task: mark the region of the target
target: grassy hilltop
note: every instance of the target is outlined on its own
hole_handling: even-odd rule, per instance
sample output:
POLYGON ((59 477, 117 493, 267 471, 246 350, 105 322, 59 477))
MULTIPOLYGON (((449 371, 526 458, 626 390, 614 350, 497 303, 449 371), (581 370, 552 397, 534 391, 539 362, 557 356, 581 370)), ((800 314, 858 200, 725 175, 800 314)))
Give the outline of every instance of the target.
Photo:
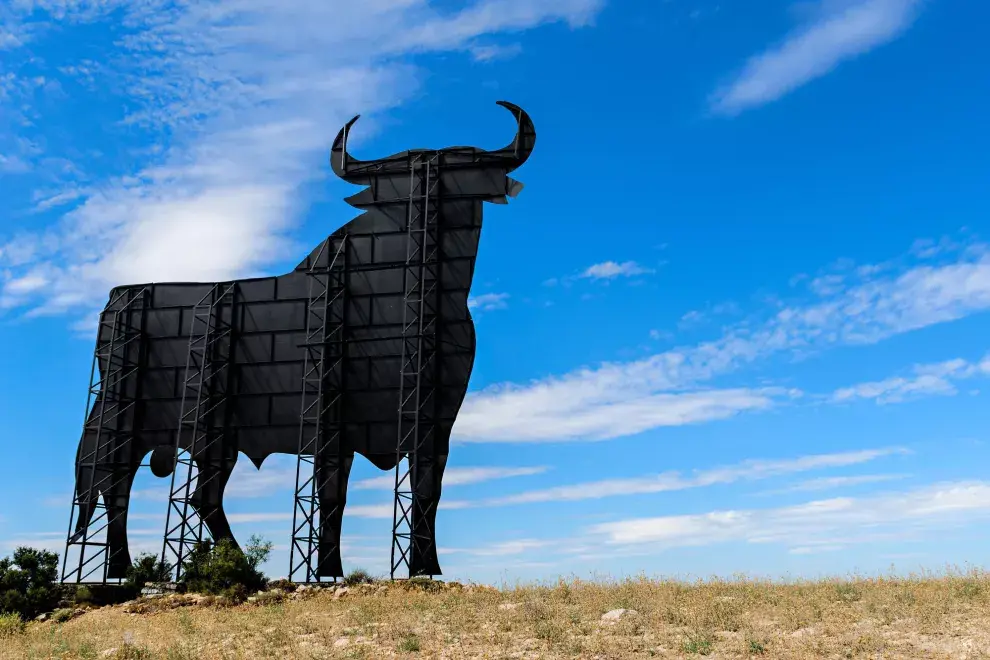
POLYGON ((575 582, 499 589, 461 585, 383 583, 300 591, 266 591, 239 605, 224 604, 222 599, 191 595, 161 597, 80 612, 62 623, 32 621, 22 628, 12 622, 0 631, 0 658, 123 659, 174 660, 256 658, 581 658, 586 659, 651 658, 906 658, 990 658, 990 575, 974 571, 908 577, 862 578, 784 584, 752 580, 680 582, 643 579, 606 583, 575 582))

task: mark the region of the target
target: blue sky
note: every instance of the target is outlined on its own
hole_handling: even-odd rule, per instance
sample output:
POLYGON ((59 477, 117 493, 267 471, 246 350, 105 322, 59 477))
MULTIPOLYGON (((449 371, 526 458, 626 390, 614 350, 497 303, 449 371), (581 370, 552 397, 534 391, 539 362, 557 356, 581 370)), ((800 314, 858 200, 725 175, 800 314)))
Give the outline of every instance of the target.
MULTIPOLYGON (((611 574, 810 576, 987 562, 990 503, 988 424, 990 257, 988 178, 986 4, 927 0, 827 0, 803 2, 556 0, 379 0, 333 9, 324 1, 212 0, 191 5, 163 0, 13 0, 0 6, 0 317, 3 462, 0 467, 0 553, 22 543, 62 550, 93 343, 94 319, 111 287, 134 282, 220 279, 282 272, 356 212, 340 200, 355 189, 332 177, 326 162, 330 139, 351 115, 363 114, 350 142, 357 157, 371 158, 411 148, 472 144, 495 149, 512 137, 512 120, 494 101, 507 98, 532 113, 539 137, 533 158, 514 175, 527 187, 509 206, 489 206, 473 292, 479 349, 469 396, 457 424, 438 525, 442 565, 448 578, 493 582, 611 574)), ((257 471, 241 457, 226 506, 240 540, 258 532, 277 544, 267 571, 286 574, 294 459, 277 455, 257 471)), ((389 476, 357 459, 344 524, 344 567, 387 571, 390 524, 389 476)), ((166 484, 144 471, 135 486, 130 524, 132 551, 160 550, 166 484)))

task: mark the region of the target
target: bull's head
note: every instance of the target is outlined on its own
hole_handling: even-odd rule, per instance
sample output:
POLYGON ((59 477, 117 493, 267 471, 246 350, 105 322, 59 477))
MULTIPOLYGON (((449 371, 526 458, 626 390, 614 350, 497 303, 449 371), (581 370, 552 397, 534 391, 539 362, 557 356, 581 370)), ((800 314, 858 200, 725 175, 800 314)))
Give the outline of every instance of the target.
POLYGON ((487 151, 471 147, 457 147, 440 150, 413 150, 383 159, 364 161, 353 158, 347 151, 347 143, 350 130, 360 115, 354 117, 341 130, 334 141, 331 153, 331 163, 334 173, 347 182, 362 185, 370 185, 375 178, 409 176, 411 160, 421 156, 427 158, 442 150, 445 169, 469 169, 484 173, 480 176, 458 177, 458 194, 467 195, 495 203, 507 203, 507 197, 515 197, 522 189, 523 185, 506 175, 524 164, 534 149, 536 137, 534 125, 527 113, 514 104, 500 100, 497 104, 505 107, 515 115, 517 122, 517 133, 512 142, 504 148, 493 151, 487 151))

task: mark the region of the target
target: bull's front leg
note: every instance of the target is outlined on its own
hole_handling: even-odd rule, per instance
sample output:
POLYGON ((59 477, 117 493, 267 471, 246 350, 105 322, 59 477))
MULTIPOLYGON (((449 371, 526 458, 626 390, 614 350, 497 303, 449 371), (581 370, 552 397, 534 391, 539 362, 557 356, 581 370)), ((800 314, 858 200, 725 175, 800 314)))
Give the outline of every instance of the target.
POLYGON ((137 470, 137 466, 116 466, 110 473, 110 482, 104 491, 104 501, 108 516, 107 540, 108 546, 107 579, 125 579, 131 564, 127 531, 127 517, 130 493, 137 470))
MULTIPOLYGON (((126 527, 130 491, 136 472, 136 467, 111 463, 104 450, 94 461, 93 454, 96 450, 96 434, 84 434, 77 459, 75 494, 78 510, 70 543, 76 544, 97 540, 105 535, 106 549, 106 578, 111 579, 121 579, 125 577, 130 561, 126 527), (102 497, 103 510, 98 509, 102 497)), ((72 574, 77 581, 103 580, 103 568, 93 563, 91 553, 79 560, 85 565, 66 566, 66 579, 71 579, 72 574)))
POLYGON ((332 450, 321 452, 321 456, 316 457, 315 475, 320 514, 316 577, 343 577, 340 543, 343 514, 346 502, 348 480, 354 457, 353 452, 332 450))
POLYGON ((197 471, 196 488, 191 499, 193 506, 209 531, 211 538, 215 541, 226 539, 236 542, 223 507, 223 494, 237 460, 237 451, 225 447, 222 456, 215 457, 211 460, 201 456, 195 460, 197 471))

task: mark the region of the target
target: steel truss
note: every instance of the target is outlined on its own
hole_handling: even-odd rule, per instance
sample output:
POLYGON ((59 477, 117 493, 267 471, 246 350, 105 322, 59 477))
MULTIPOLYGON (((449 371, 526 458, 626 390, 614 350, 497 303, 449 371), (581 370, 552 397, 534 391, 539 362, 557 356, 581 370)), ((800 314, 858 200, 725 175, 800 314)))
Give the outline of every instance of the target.
POLYGON ((113 513, 108 503, 120 487, 128 487, 133 458, 131 443, 133 435, 124 429, 133 428, 133 419, 139 398, 139 373, 143 364, 143 325, 149 297, 148 289, 125 289, 110 301, 100 318, 88 392, 84 437, 77 462, 76 489, 71 512, 61 579, 65 583, 73 573, 75 583, 93 582, 107 584, 109 568, 120 548, 111 554, 109 532, 110 526, 126 522, 126 507, 116 507, 113 513), (88 525, 79 531, 73 530, 79 520, 88 517, 88 525), (69 568, 69 554, 77 552, 77 561, 69 568), (97 571, 102 571, 96 579, 90 580, 97 571), (99 407, 98 414, 93 415, 94 405, 99 407))
POLYGON ((196 546, 209 538, 205 521, 223 506, 220 498, 205 497, 210 484, 231 470, 237 454, 227 450, 225 439, 227 429, 225 404, 231 388, 231 364, 234 346, 234 317, 237 300, 237 282, 216 284, 192 309, 187 359, 182 385, 182 400, 175 446, 175 463, 172 475, 162 554, 162 561, 172 569, 176 582, 181 578, 184 562, 196 546))
POLYGON ((339 539, 333 534, 334 548, 322 543, 323 524, 340 519, 344 494, 337 493, 328 511, 321 508, 321 494, 329 487, 346 487, 341 471, 346 469, 341 451, 343 424, 342 398, 344 389, 345 365, 346 261, 347 235, 336 239, 332 236, 325 240, 308 272, 309 287, 298 451, 289 580, 309 583, 318 581, 340 570, 326 564, 330 558, 339 557, 339 539))
POLYGON ((437 420, 435 415, 438 379, 437 367, 440 267, 440 248, 438 226, 440 205, 438 200, 440 151, 427 155, 411 155, 407 226, 407 256, 403 277, 404 286, 402 340, 394 496, 391 565, 390 573, 392 580, 404 566, 409 577, 419 574, 416 558, 431 555, 434 536, 428 525, 437 498, 430 498, 425 505, 418 493, 432 490, 432 485, 422 483, 422 479, 432 479, 431 471, 422 468, 432 466, 437 420))

